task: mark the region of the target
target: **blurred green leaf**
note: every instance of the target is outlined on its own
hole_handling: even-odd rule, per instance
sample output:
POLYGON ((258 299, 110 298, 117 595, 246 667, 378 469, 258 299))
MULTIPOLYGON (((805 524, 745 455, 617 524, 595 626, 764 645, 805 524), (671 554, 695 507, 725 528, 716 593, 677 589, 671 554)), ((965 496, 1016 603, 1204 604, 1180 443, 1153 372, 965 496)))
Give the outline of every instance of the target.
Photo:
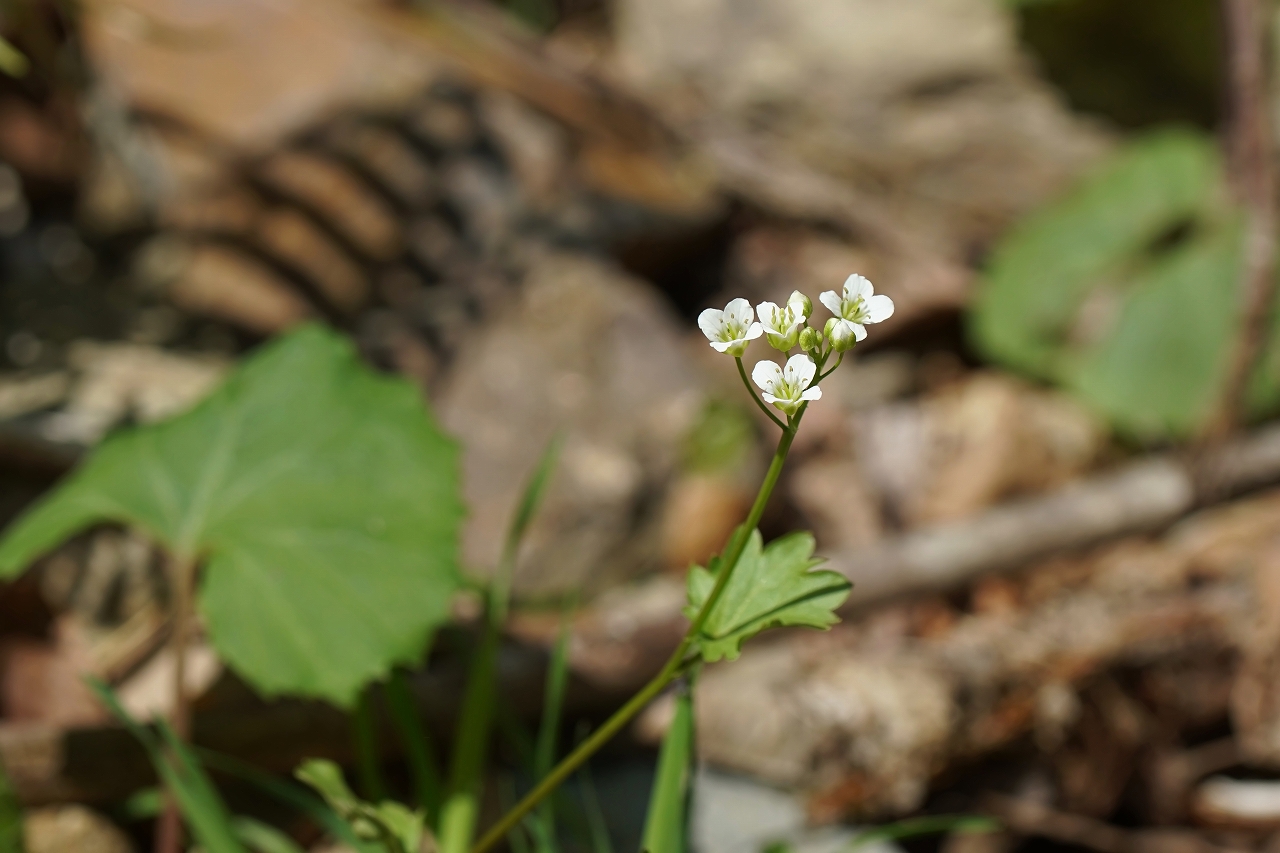
POLYGON ((1222 228, 1210 237, 1190 242, 1133 280, 1133 289, 1106 339, 1086 354, 1071 372, 1070 385, 1096 409, 1107 415, 1121 431, 1145 440, 1191 434, 1211 416, 1226 370, 1230 344, 1238 324, 1238 283, 1240 275, 1240 237, 1238 229, 1222 228))
POLYGON ((273 826, 249 817, 238 816, 232 819, 233 830, 242 843, 258 853, 306 853, 292 838, 273 826))
POLYGON ((1199 134, 1168 130, 1131 144, 1063 199, 1026 218, 1010 232, 994 251, 975 301, 970 321, 975 341, 988 356, 1042 378, 1058 378, 1059 357, 1070 336, 1081 302, 1106 278, 1115 277, 1142 260, 1154 241, 1181 224, 1212 216, 1221 186, 1221 166, 1212 142, 1199 134))
POLYGON ((24 847, 22 809, 15 792, 6 774, 4 767, 0 763, 0 853, 23 853, 24 847))
POLYGON ((425 816, 422 810, 411 810, 402 804, 388 800, 375 805, 359 799, 349 788, 338 765, 328 760, 308 759, 295 770, 295 777, 315 789, 338 815, 348 822, 356 835, 365 840, 377 840, 394 853, 417 853, 425 830, 425 816))
MULTIPOLYGON (((1238 297, 1242 242, 1238 216, 1227 202, 1222 167, 1212 139, 1186 131, 1164 131, 1131 143, 1065 198, 1033 215, 1011 231, 994 253, 969 318, 975 344, 990 358, 1032 375, 1064 384, 1123 433, 1147 441, 1195 434, 1212 414, 1239 322, 1238 297)), ((1249 404, 1254 414, 1280 407, 1280 350, 1271 342, 1249 386, 1249 404)))
POLYGON ((694 754, 695 724, 691 691, 687 689, 677 694, 675 713, 661 746, 653 787, 647 812, 641 849, 647 853, 684 853, 687 847, 690 797, 694 754))
MULTIPOLYGON (((759 530, 751 532, 737 567, 703 627, 698 643, 703 659, 708 662, 738 658, 743 641, 770 627, 788 625, 825 629, 839 621, 834 611, 846 600, 851 584, 843 576, 831 571, 812 571, 823 560, 813 558, 814 540, 810 533, 800 532, 780 537, 764 548, 759 530)), ((718 557, 709 569, 694 565, 688 576, 686 616, 693 619, 715 585, 718 557)))
POLYGON ((123 431, 108 438, 73 476, 14 525, 0 544, 0 577, 14 574, 69 536, 94 523, 109 521, 138 525, 180 557, 206 560, 199 603, 215 647, 240 674, 265 694, 302 694, 350 705, 363 684, 386 673, 394 663, 416 663, 431 630, 447 618, 450 597, 457 586, 457 533, 462 511, 458 495, 456 445, 433 424, 419 393, 408 381, 376 375, 361 364, 349 343, 333 332, 312 325, 263 348, 236 371, 217 392, 188 413, 159 424, 123 431))

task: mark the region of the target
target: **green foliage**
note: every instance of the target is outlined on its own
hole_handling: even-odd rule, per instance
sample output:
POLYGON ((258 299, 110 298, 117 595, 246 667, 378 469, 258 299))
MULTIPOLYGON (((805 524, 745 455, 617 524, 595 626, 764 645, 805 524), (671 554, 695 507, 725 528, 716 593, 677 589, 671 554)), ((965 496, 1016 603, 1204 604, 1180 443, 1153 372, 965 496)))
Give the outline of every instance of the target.
POLYGON ((385 686, 384 693, 389 711, 400 738, 413 781, 416 802, 426 813, 429 821, 438 815, 443 794, 438 760, 426 728, 419 716, 419 712, 404 674, 396 670, 385 686))
POLYGON ((232 817, 232 829, 238 839, 245 845, 258 853, 306 853, 303 849, 287 835, 274 827, 252 818, 242 816, 232 817))
POLYGON ((484 631, 470 664, 450 773, 449 794, 441 810, 439 836, 441 853, 466 853, 473 840, 495 704, 495 670, 501 635, 509 606, 510 593, 516 558, 523 538, 547 490, 560 451, 560 440, 557 436, 545 449, 525 488, 510 525, 501 558, 488 592, 484 631))
MULTIPOLYGON (((1024 221, 996 248, 970 316, 970 330, 977 345, 989 357, 1031 375, 1065 384, 1126 434, 1147 440, 1194 434, 1210 417, 1237 329, 1241 246, 1239 219, 1224 200, 1222 168, 1211 140, 1191 132, 1167 131, 1134 142, 1068 196, 1024 221)), ((1273 355, 1253 379, 1250 401, 1255 408, 1280 403, 1280 391, 1267 381, 1280 374, 1280 353, 1273 355)))
POLYGON ((20 51, 8 40, 0 38, 0 72, 16 79, 25 77, 30 69, 30 62, 25 54, 20 51))
POLYGON ((232 818, 216 789, 189 747, 181 741, 165 722, 158 723, 160 738, 129 716, 106 685, 99 682, 90 683, 103 705, 125 726, 144 747, 166 788, 176 800, 195 838, 207 853, 247 853, 234 831, 232 818))
POLYGON ((425 830, 425 816, 421 810, 413 811, 395 801, 384 801, 375 805, 359 799, 349 789, 339 767, 331 761, 309 758, 295 772, 297 778, 315 789, 338 815, 348 822, 356 835, 365 840, 378 842, 390 853, 418 853, 425 830))
POLYGON ((677 696, 675 714, 663 741, 646 818, 641 849, 647 853, 684 853, 687 847, 690 812, 690 797, 694 759, 695 725, 692 695, 687 689, 677 696))
POLYGON ((24 846, 22 809, 2 764, 0 766, 0 853, 23 853, 24 846))
POLYGON ((903 820, 873 828, 857 835, 849 845, 849 849, 856 849, 872 842, 884 840, 898 840, 947 833, 968 834, 989 833, 999 831, 1002 826, 996 821, 988 817, 969 815, 928 815, 903 820))
MULTIPOLYGON (((763 548, 759 530, 753 530, 723 593, 706 620, 697 642, 702 658, 708 662, 738 658, 743 641, 770 627, 789 625, 825 629, 839 621, 834 611, 846 600, 851 584, 842 576, 832 571, 812 571, 823 560, 813 558, 814 540, 811 534, 803 532, 782 536, 763 548)), ((710 569, 694 566, 688 577, 686 615, 693 619, 714 587, 719 561, 716 557, 710 569)))
POLYGON ((447 618, 450 597, 457 585, 457 532, 462 513, 458 495, 456 446, 433 423, 416 389, 406 381, 376 375, 361 365, 350 345, 333 332, 308 326, 264 348, 237 370, 216 393, 189 412, 164 423, 123 431, 107 439, 72 477, 15 524, 0 544, 0 577, 13 574, 74 533, 101 521, 138 525, 180 558, 204 560, 204 576, 199 602, 215 647, 240 674, 266 694, 302 694, 350 705, 364 683, 386 673, 393 664, 417 662, 431 630, 447 618))

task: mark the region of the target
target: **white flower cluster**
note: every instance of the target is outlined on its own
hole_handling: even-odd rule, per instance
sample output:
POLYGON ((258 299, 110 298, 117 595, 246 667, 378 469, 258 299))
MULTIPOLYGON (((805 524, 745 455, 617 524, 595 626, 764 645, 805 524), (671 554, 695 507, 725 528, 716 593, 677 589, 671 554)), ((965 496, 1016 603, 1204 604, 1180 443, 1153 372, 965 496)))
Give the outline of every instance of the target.
POLYGON ((812 382, 832 352, 842 353, 867 337, 866 324, 881 322, 892 315, 895 306, 888 296, 875 294, 871 281, 855 273, 846 279, 842 292, 826 291, 818 299, 833 314, 821 332, 807 325, 813 308, 812 301, 799 291, 793 291, 785 306, 763 301, 754 311, 746 298, 733 299, 723 310, 707 309, 698 316, 699 326, 716 351, 740 358, 752 340, 765 335, 770 346, 784 353, 799 345, 804 352, 790 357, 783 367, 768 359, 757 363, 751 375, 764 400, 789 416, 794 415, 803 403, 821 398, 821 389, 812 382))

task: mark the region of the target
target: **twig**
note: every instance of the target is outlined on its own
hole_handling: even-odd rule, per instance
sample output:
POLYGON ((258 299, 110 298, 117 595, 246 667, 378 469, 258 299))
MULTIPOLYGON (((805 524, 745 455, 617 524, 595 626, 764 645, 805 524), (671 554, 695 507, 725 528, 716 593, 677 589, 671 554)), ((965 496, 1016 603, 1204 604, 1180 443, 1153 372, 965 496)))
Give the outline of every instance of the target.
POLYGON ((1265 341, 1274 289, 1276 216, 1264 44, 1267 27, 1265 0, 1223 0, 1223 14, 1227 38, 1230 123, 1228 133, 1228 158, 1232 188, 1245 213, 1245 227, 1242 272, 1239 297, 1241 324, 1231 354, 1218 406, 1208 431, 1209 438, 1220 438, 1241 425, 1245 415, 1245 397, 1250 375, 1265 341))

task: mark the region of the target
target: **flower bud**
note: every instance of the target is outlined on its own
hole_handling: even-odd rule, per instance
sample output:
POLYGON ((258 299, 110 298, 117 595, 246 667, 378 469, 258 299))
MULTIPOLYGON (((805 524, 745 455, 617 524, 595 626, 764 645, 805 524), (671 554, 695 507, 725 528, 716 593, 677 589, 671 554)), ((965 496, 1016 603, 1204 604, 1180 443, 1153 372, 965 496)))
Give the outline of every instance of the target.
POLYGON ((806 319, 812 315, 813 307, 812 301, 808 296, 797 290, 793 291, 788 300, 788 307, 791 308, 797 318, 806 319))
POLYGON ((831 337, 834 326, 840 319, 836 317, 832 317, 827 320, 824 329, 824 333, 827 338, 831 337))
POLYGON ((856 344, 857 340, 854 325, 845 320, 834 320, 828 324, 829 334, 832 350, 839 353, 849 350, 856 344))
POLYGON ((806 326, 800 333, 798 341, 799 345, 806 353, 813 354, 820 348, 823 338, 822 333, 815 329, 806 326))

